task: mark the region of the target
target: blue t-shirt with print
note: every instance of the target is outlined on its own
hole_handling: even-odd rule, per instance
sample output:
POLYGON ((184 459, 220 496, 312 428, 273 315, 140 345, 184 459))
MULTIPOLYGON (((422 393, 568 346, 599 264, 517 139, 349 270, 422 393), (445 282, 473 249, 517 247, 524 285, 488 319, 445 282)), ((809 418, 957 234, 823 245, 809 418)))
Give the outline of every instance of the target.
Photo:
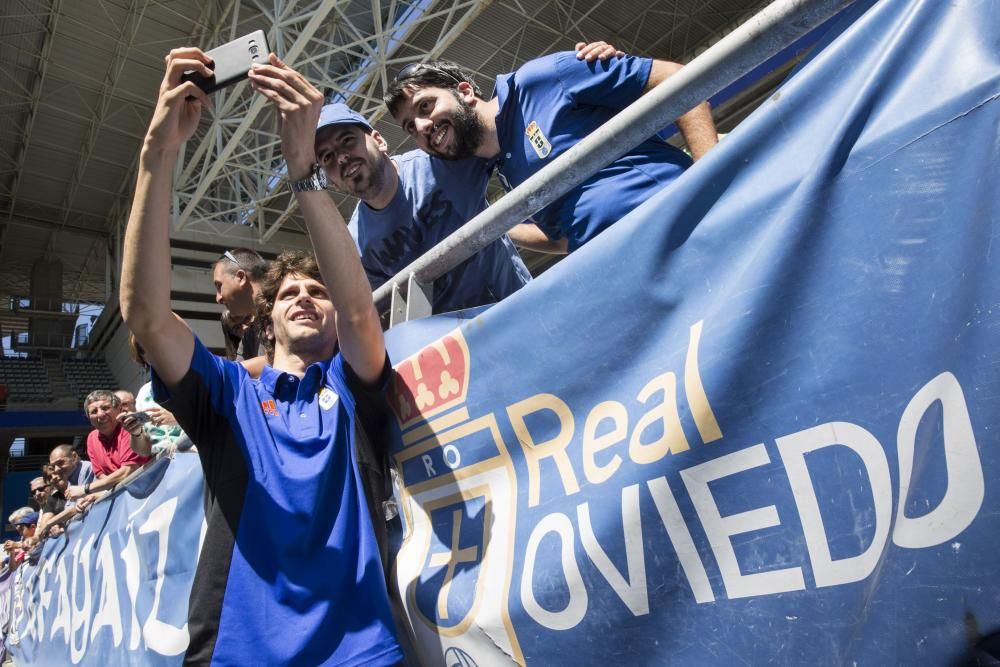
MULTIPOLYGON (((348 226, 360 250, 363 266, 374 289, 378 287, 482 211, 486 205, 485 194, 491 166, 485 159, 473 158, 457 161, 446 161, 431 157, 418 149, 392 158, 398 169, 399 185, 392 201, 383 209, 375 210, 362 201, 358 203, 348 226)), ((505 235, 434 282, 433 312, 440 313, 494 303, 516 291, 530 280, 530 275, 512 242, 505 235)))
POLYGON ((340 356, 310 365, 302 378, 266 366, 258 380, 252 379, 241 364, 216 357, 196 338, 189 372, 171 391, 153 374, 154 400, 173 412, 181 427, 195 440, 205 474, 207 527, 191 594, 186 664, 372 666, 396 664, 403 658, 396 639, 379 550, 363 490, 355 452, 356 429, 365 421, 372 437, 384 402, 380 394, 392 371, 387 360, 375 388, 362 383, 340 356))
MULTIPOLYGON (((652 60, 632 56, 591 63, 577 59, 575 52, 560 52, 530 61, 514 72, 497 77, 496 90, 499 106, 496 121, 500 148, 499 175, 506 188, 513 189, 640 97, 649 77, 652 60)), ((693 161, 682 151, 653 136, 533 216, 534 222, 552 239, 567 237, 570 252, 580 247, 680 175, 693 161)))

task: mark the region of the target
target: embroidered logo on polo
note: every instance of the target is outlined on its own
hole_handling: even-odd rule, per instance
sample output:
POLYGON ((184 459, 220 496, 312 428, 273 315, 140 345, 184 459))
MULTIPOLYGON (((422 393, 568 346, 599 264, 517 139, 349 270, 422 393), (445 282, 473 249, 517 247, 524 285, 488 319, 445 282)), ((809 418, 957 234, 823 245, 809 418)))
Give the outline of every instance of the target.
POLYGON ((338 395, 334 391, 329 388, 324 386, 319 393, 319 404, 322 409, 327 410, 331 409, 334 406, 338 399, 338 395))
POLYGON ((263 412, 266 416, 273 417, 277 417, 279 414, 277 410, 275 401, 271 399, 261 401, 261 405, 263 412))
POLYGON ((542 132, 536 121, 532 121, 526 128, 525 133, 527 135, 532 146, 539 158, 544 159, 551 153, 552 147, 542 132))

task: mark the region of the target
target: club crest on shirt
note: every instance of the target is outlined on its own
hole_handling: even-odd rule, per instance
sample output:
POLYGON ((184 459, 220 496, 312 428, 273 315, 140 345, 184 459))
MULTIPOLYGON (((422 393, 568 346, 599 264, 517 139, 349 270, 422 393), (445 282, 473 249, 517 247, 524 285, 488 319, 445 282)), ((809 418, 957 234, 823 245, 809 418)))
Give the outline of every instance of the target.
POLYGON ((338 396, 334 391, 327 387, 323 387, 319 394, 319 404, 322 409, 329 410, 336 403, 338 396))
POLYGON ((544 159, 551 153, 552 147, 542 132, 536 121, 532 121, 526 128, 525 133, 528 137, 531 144, 539 158, 544 159))
POLYGON ((276 408, 276 403, 272 398, 267 400, 261 401, 261 405, 263 412, 266 416, 273 417, 278 417, 278 412, 276 408))

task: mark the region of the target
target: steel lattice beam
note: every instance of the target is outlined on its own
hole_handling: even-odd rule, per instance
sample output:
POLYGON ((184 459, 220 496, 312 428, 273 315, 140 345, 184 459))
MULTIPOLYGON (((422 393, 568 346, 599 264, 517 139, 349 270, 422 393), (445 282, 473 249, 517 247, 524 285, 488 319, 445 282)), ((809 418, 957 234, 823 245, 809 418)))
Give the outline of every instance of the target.
MULTIPOLYGON (((448 19, 445 23, 446 32, 438 39, 434 48, 425 54, 421 61, 437 59, 485 8, 490 4, 490 0, 477 0, 470 3, 453 3, 448 9, 448 19), (452 20, 459 5, 465 5, 464 10, 453 23, 452 20)), ((358 88, 365 91, 377 80, 384 85, 388 78, 386 68, 390 61, 391 54, 385 52, 385 43, 382 31, 373 36, 380 49, 381 58, 373 62, 363 73, 363 84, 358 88)), ((265 242, 271 239, 275 233, 281 229, 285 223, 297 209, 297 201, 290 198, 285 209, 262 237, 265 242)), ((373 124, 386 113, 380 99, 374 107, 362 105, 362 112, 373 124)), ((418 27, 418 22, 414 22, 406 31, 407 38, 418 27)), ((372 0, 373 13, 378 5, 379 0, 372 0)), ((285 188, 282 181, 275 188, 285 188)), ((405 37, 397 41, 405 44, 405 37)))

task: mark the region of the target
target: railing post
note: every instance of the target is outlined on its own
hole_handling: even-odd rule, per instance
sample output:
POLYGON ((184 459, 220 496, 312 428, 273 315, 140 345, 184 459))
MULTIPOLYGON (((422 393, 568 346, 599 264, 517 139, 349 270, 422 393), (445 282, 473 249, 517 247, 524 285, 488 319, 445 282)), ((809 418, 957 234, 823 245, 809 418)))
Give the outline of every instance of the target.
POLYGON ((429 284, 419 282, 414 274, 410 274, 407 283, 407 287, 405 297, 400 284, 396 284, 393 289, 390 311, 390 327, 406 321, 428 317, 432 314, 433 281, 429 284))

